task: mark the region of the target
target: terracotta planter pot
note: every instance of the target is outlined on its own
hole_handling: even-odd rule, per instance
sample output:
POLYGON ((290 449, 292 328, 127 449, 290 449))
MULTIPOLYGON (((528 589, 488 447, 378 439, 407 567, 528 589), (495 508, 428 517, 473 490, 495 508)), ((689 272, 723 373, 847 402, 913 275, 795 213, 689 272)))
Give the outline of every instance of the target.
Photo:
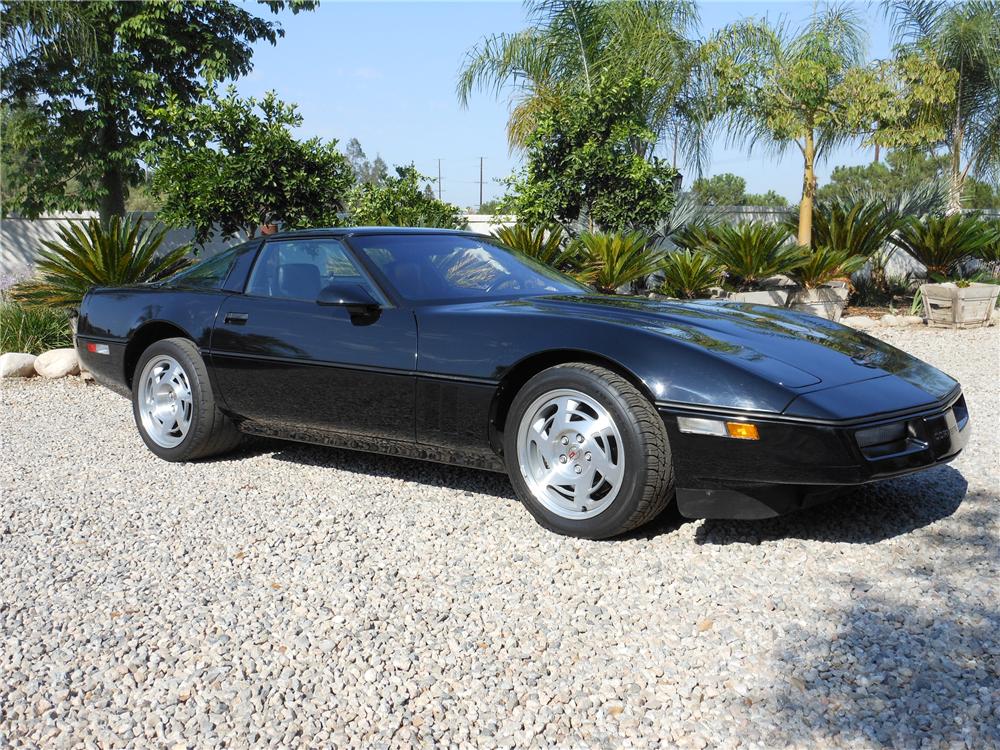
POLYGON ((929 325, 956 328, 981 327, 988 324, 1000 292, 1000 285, 993 284, 973 283, 966 287, 960 287, 951 282, 940 284, 923 284, 921 288, 925 318, 929 325))

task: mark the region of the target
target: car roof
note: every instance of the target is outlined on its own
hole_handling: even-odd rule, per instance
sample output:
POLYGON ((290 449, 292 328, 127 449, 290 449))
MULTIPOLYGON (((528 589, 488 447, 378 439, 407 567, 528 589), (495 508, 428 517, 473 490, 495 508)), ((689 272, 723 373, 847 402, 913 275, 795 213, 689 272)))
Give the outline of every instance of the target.
POLYGON ((410 227, 379 227, 366 226, 362 227, 338 227, 316 228, 279 232, 272 235, 267 235, 265 239, 307 237, 314 236, 355 236, 393 234, 422 235, 452 235, 467 236, 476 233, 470 230, 462 230, 438 228, 410 227))

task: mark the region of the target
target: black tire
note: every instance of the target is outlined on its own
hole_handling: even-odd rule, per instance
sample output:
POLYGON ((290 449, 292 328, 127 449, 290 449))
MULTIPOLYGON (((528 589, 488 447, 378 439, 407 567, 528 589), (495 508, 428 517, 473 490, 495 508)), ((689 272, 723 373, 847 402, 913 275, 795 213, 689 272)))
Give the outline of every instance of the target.
POLYGON ((544 370, 527 382, 515 396, 506 421, 504 439, 504 454, 509 476, 519 498, 542 526, 560 534, 591 539, 603 539, 619 535, 649 522, 664 510, 673 498, 674 480, 670 449, 662 419, 653 406, 629 381, 609 369, 582 363, 568 363, 544 370), (566 518, 553 512, 535 497, 522 474, 517 447, 519 427, 528 408, 547 393, 567 388, 582 392, 604 407, 618 428, 623 446, 626 470, 618 493, 606 508, 593 517, 579 519, 566 518))
POLYGON ((169 338, 154 342, 140 356, 134 373, 132 385, 132 403, 134 419, 140 435, 150 451, 162 459, 173 462, 188 461, 224 453, 237 448, 243 436, 228 417, 220 411, 215 397, 212 391, 206 366, 194 342, 184 338, 169 338), (190 387, 192 411, 190 425, 182 440, 176 446, 166 447, 157 443, 148 433, 143 424, 140 407, 141 379, 143 371, 153 358, 163 355, 171 357, 184 369, 190 387))

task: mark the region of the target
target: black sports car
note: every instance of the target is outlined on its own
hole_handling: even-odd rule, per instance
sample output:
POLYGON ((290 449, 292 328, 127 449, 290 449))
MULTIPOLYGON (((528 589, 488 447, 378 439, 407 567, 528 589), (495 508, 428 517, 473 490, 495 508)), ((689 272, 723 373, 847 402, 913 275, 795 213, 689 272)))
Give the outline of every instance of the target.
POLYGON ((838 488, 924 469, 953 459, 969 440, 969 417, 959 384, 946 374, 880 341, 839 324, 785 309, 720 302, 667 302, 601 295, 483 236, 459 231, 353 227, 279 234, 234 247, 159 284, 90 290, 81 306, 76 345, 82 361, 99 382, 130 396, 139 433, 152 452, 169 461, 191 460, 231 449, 248 433, 465 465, 508 473, 518 496, 541 524, 560 533, 593 538, 613 536, 653 519, 674 497, 683 516, 761 519, 829 499, 838 488))

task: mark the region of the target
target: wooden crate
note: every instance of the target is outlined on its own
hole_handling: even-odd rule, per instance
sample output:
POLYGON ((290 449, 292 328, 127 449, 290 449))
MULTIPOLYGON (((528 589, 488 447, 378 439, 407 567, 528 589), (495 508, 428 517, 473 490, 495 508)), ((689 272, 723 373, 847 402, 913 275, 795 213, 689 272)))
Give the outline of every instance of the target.
POLYGON ((955 328, 982 327, 988 323, 1000 293, 1000 285, 977 283, 973 283, 966 287, 960 287, 951 282, 940 284, 923 284, 921 288, 925 317, 928 325, 955 328))

